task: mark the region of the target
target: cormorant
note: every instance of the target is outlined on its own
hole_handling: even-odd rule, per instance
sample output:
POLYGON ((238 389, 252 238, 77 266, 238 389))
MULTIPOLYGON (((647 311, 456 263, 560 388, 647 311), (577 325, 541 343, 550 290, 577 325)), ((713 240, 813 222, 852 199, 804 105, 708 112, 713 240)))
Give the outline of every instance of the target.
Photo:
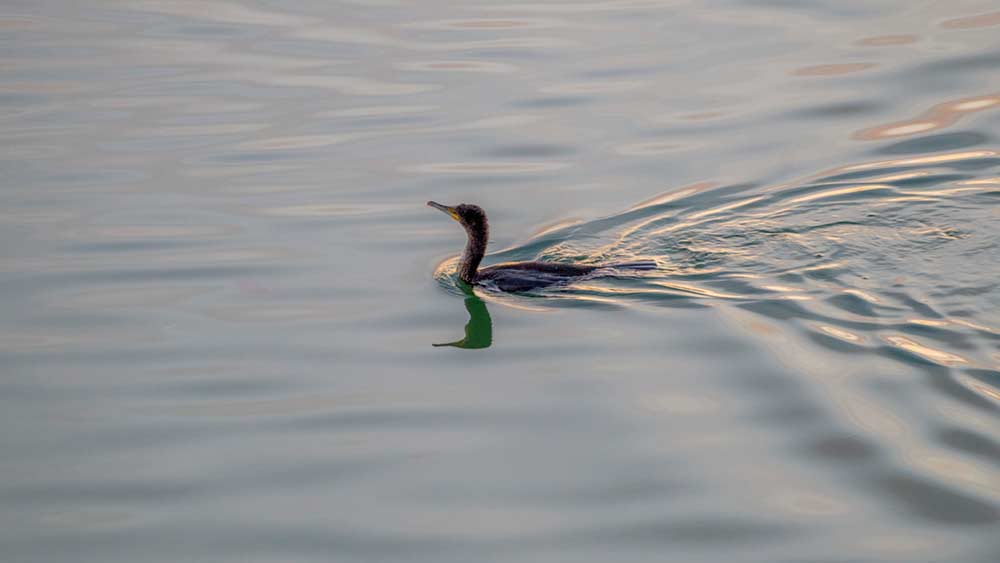
POLYGON ((444 212, 460 223, 467 233, 468 240, 458 266, 458 278, 467 284, 493 286, 502 291, 509 292, 521 292, 557 284, 567 283, 601 269, 625 269, 646 270, 657 268, 654 261, 646 261, 617 263, 598 265, 568 264, 549 262, 515 262, 498 264, 480 269, 479 265, 484 257, 489 237, 489 224, 485 213, 479 206, 471 204, 462 204, 455 206, 447 206, 430 200, 427 205, 444 212))

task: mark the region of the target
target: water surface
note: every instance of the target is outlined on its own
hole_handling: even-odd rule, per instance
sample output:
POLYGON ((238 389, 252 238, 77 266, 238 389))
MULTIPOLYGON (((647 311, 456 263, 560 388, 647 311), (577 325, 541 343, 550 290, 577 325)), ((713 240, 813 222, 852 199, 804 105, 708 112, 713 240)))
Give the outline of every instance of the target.
POLYGON ((0 421, 0 560, 21 562, 86 561, 995 561, 1000 510, 1000 204, 1000 15, 994 2, 619 1, 519 3, 107 0, 86 3, 14 1, 0 7, 0 188, 0 421), (454 259, 465 239, 453 221, 423 205, 427 199, 481 204, 490 215, 493 237, 487 262, 529 259, 580 261, 656 260, 658 270, 591 279, 529 295, 463 294, 453 280, 454 259))

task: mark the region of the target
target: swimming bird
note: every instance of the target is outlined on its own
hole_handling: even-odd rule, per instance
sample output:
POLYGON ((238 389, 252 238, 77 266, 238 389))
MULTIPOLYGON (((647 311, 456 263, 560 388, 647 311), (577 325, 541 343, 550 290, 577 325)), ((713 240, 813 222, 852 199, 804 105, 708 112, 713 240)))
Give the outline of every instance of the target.
POLYGON ((466 284, 492 286, 504 292, 521 292, 553 285, 564 284, 604 269, 622 269, 647 270, 656 268, 656 263, 652 261, 626 262, 597 265, 573 264, 534 261, 505 263, 479 268, 486 251, 489 235, 489 226, 486 214, 481 207, 473 204, 461 204, 454 206, 447 206, 430 200, 427 205, 446 213, 461 225, 467 233, 468 240, 458 266, 458 278, 466 284))

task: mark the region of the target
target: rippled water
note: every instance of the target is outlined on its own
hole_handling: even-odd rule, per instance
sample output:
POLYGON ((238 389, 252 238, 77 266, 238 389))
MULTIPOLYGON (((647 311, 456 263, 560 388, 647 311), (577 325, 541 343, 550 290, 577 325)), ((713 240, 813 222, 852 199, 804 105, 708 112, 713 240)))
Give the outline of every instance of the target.
POLYGON ((0 6, 0 236, 0 476, 0 561, 27 561, 996 561, 1000 502, 1000 15, 994 2, 793 2, 652 0, 534 3, 259 0, 15 1, 0 6), (599 277, 526 295, 462 294, 454 283, 454 259, 465 239, 455 223, 423 205, 426 200, 478 203, 490 214, 493 237, 487 263, 536 258, 571 261, 656 260, 659 269, 599 277))

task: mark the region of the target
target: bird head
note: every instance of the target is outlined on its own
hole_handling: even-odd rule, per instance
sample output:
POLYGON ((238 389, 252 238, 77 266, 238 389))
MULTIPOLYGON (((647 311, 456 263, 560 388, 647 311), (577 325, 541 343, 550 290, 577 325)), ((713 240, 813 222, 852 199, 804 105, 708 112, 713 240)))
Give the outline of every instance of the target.
POLYGON ((427 205, 446 213, 453 219, 461 224, 466 231, 473 233, 484 233, 488 225, 486 215, 482 208, 473 204, 461 204, 454 206, 447 206, 430 200, 427 205))

